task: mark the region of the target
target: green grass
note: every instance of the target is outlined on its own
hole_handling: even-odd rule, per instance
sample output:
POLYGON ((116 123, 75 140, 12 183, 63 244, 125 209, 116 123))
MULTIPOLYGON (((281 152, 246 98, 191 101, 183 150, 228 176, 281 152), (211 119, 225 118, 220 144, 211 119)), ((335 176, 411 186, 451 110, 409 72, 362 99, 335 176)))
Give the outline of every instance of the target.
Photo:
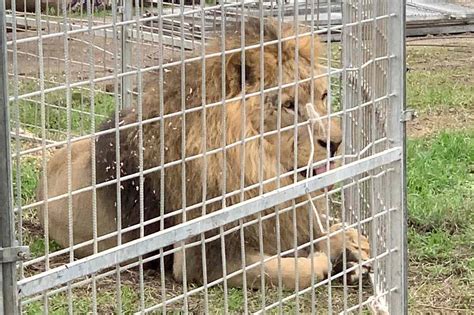
MULTIPOLYGON (((65 91, 46 92, 43 103, 40 96, 36 96, 14 102, 11 103, 11 116, 12 120, 11 124, 12 128, 16 127, 16 121, 20 121, 20 127, 41 138, 43 126, 43 119, 47 139, 54 140, 64 139, 69 129, 73 135, 77 135, 90 133, 92 121, 92 96, 94 99, 95 125, 99 124, 115 107, 115 101, 113 96, 100 92, 95 92, 94 95, 87 91, 76 88, 71 90, 69 99, 70 109, 68 112, 67 107, 68 103, 65 91), (44 109, 44 117, 41 116, 44 109)), ((37 90, 35 82, 28 81, 24 82, 20 82, 19 93, 25 93, 37 90)))
POLYGON ((433 129, 423 138, 408 141, 408 183, 409 227, 408 232, 409 254, 409 305, 411 313, 427 313, 431 312, 448 313, 467 313, 472 307, 472 293, 474 289, 474 200, 474 130, 468 119, 465 125, 457 123, 454 114, 468 118, 474 107, 474 83, 472 75, 473 67, 471 60, 472 49, 465 48, 431 47, 409 47, 408 53, 407 96, 408 106, 417 110, 422 116, 416 128, 433 128, 424 125, 424 121, 439 120, 440 128, 433 129), (444 122, 451 123, 446 127, 455 129, 448 131, 443 131, 444 122))
POLYGON ((455 284, 451 292, 444 297, 455 300, 450 305, 454 304, 460 309, 470 309, 469 297, 474 280, 474 195, 474 129, 461 132, 443 132, 431 138, 413 140, 408 143, 408 192, 409 214, 409 232, 408 236, 410 265, 418 267, 411 269, 411 278, 416 278, 410 286, 410 307, 419 309, 420 299, 429 301, 429 305, 438 305, 436 299, 442 298, 442 293, 436 290, 445 284, 448 279, 455 284), (427 291, 422 295, 418 289, 423 287, 427 291))
MULTIPOLYGON (((81 290, 73 290, 72 299, 72 305, 74 314, 87 314, 92 312, 92 306, 93 300, 90 291, 81 290)), ((115 308, 117 299, 114 290, 98 290, 97 295, 97 301, 98 313, 105 314, 115 313, 117 311, 115 308)), ((124 314, 133 314, 132 310, 136 308, 139 303, 139 298, 138 291, 134 288, 128 285, 123 285, 121 288, 121 292, 122 310, 124 314)), ((68 300, 68 295, 65 293, 60 293, 54 295, 48 299, 48 312, 51 314, 68 314, 69 305, 68 300)), ((23 313, 32 315, 36 314, 40 314, 44 312, 44 306, 43 301, 37 301, 30 303, 23 309, 23 313)))
POLYGON ((437 228, 449 232, 453 232, 464 229, 472 223, 474 203, 474 131, 469 131, 458 133, 442 133, 432 139, 421 139, 411 141, 408 146, 408 179, 410 210, 410 223, 420 231, 429 232, 437 228))
POLYGON ((462 49, 458 49, 443 47, 410 47, 407 57, 408 66, 410 70, 407 74, 407 92, 408 106, 420 111, 435 109, 472 107, 474 103, 474 81, 472 75, 474 68, 470 59, 473 50, 468 48, 462 49))
MULTIPOLYGON (((103 314, 119 313, 116 296, 116 279, 110 278, 105 281, 98 282, 97 299, 98 313, 103 314)), ((121 311, 125 314, 132 314, 140 309, 140 300, 139 287, 136 281, 124 279, 121 285, 121 311)), ((75 314, 91 313, 93 300, 91 286, 72 290, 71 300, 75 314)), ((306 293, 299 296, 299 304, 293 299, 282 303, 281 307, 284 314, 292 314, 298 311, 305 314, 310 313, 312 309, 311 294, 306 293)), ((220 314, 224 313, 225 294, 222 286, 215 286, 208 289, 208 309, 210 314, 220 314)), ((229 288, 227 294, 228 311, 232 314, 240 314, 245 311, 244 302, 244 291, 236 288, 229 288)), ((155 306, 163 301, 160 287, 156 286, 156 282, 148 282, 145 276, 144 291, 144 302, 145 308, 155 306)), ((64 293, 57 293, 48 298, 48 309, 51 314, 68 314, 68 295, 64 293)), ((327 288, 323 286, 315 290, 316 311, 319 315, 327 312, 327 303, 328 297, 327 288)), ((201 314, 205 309, 203 293, 199 293, 188 296, 188 311, 192 313, 201 314)), ((248 312, 261 311, 261 291, 247 290, 248 312)), ((43 300, 26 304, 23 310, 25 314, 41 314, 44 308, 43 300)), ((268 288, 265 292, 265 300, 267 305, 277 302, 279 297, 278 290, 273 288, 268 288)), ((336 312, 342 308, 342 294, 333 289, 332 295, 333 309, 336 312)), ((167 312, 180 313, 184 310, 182 299, 167 306, 167 312)), ((181 288, 178 284, 167 288, 167 300, 182 293, 181 288)), ((358 303, 357 289, 349 288, 348 305, 352 306, 358 303)), ((279 307, 277 306, 267 311, 271 314, 278 314, 279 307)), ((295 292, 283 291, 282 296, 287 297, 295 292)), ((362 308, 362 314, 369 314, 366 310, 362 308)), ((155 313, 161 313, 163 309, 159 308, 155 313)))
POLYGON ((409 106, 418 110, 423 110, 440 108, 463 107, 471 106, 474 102, 474 86, 472 82, 453 79, 453 75, 459 75, 458 69, 446 69, 437 71, 421 70, 411 73, 409 72, 407 76, 407 89, 409 102, 409 106))
POLYGON ((22 204, 23 205, 28 204, 34 201, 35 196, 35 192, 38 184, 39 170, 40 169, 39 160, 35 157, 28 156, 21 158, 20 165, 14 164, 12 171, 13 171, 13 189, 15 196, 15 201, 16 205, 22 204), (17 179, 17 174, 19 177, 19 185, 17 179))
MULTIPOLYGON (((64 12, 62 8, 62 2, 59 6, 50 4, 45 11, 47 15, 54 16, 61 18, 63 17, 64 12)), ((67 16, 70 18, 80 18, 86 20, 88 19, 87 14, 87 8, 85 5, 82 9, 82 11, 79 7, 76 11, 67 10, 67 16)), ((94 8, 93 13, 92 11, 93 16, 97 18, 110 17, 112 16, 112 9, 94 8)))

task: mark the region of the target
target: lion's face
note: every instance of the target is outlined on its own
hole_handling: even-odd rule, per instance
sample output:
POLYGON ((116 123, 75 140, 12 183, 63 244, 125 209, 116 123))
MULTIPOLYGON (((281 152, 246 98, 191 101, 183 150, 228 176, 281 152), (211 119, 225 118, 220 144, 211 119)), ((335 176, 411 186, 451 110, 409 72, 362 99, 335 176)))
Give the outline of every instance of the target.
MULTIPOLYGON (((279 65, 277 46, 269 46, 265 48, 264 58, 260 58, 260 52, 251 50, 246 55, 246 93, 261 91, 261 74, 260 60, 264 61, 264 96, 258 95, 248 98, 246 102, 247 119, 255 130, 259 133, 262 125, 261 114, 263 109, 263 125, 265 133, 274 132, 264 138, 275 148, 275 155, 279 147, 281 164, 287 171, 306 167, 311 156, 311 140, 308 127, 309 114, 307 104, 311 105, 320 118, 313 128, 313 162, 325 160, 329 157, 334 157, 342 141, 340 119, 336 117, 327 118, 330 107, 328 93, 328 79, 324 72, 318 64, 318 57, 315 51, 318 47, 318 43, 311 45, 311 39, 302 37, 297 43, 293 40, 285 41, 282 45, 281 69, 279 65), (295 52, 298 45, 298 57, 295 52), (278 89, 279 85, 284 88, 278 89)), ((322 163, 313 171, 313 175, 321 173, 327 170, 326 165, 322 163)), ((237 59, 237 64, 240 59, 240 54, 237 59)), ((300 173, 303 177, 306 171, 300 173)))
MULTIPOLYGON (((313 161, 317 162, 335 156, 341 144, 342 138, 339 118, 334 117, 328 118, 328 95, 326 78, 314 79, 313 92, 311 94, 311 82, 303 83, 295 87, 284 88, 280 92, 276 91, 267 93, 264 98, 264 118, 263 122, 265 134, 280 129, 280 136, 275 133, 264 138, 273 145, 276 151, 279 145, 281 165, 287 170, 305 167, 308 163, 311 153, 311 145, 309 117, 307 104, 311 104, 320 118, 313 126, 313 161)), ((255 130, 260 130, 260 115, 251 114, 251 122, 255 130)), ((327 170, 326 164, 316 167, 313 174, 319 174, 327 170)), ((260 104, 260 97, 257 96, 250 100, 249 104, 260 104)), ((259 106, 255 106, 249 112, 254 112, 261 110, 259 106)), ((290 82, 295 80, 288 77, 282 82, 290 82)), ((334 163, 330 162, 332 168, 334 163)), ((304 171, 301 175, 306 175, 304 171)))
MULTIPOLYGON (((315 162, 334 157, 341 143, 342 139, 339 118, 329 118, 327 109, 328 103, 328 94, 326 80, 323 78, 314 81, 313 95, 311 95, 310 88, 310 84, 305 84, 308 86, 299 87, 297 92, 294 88, 288 88, 282 91, 281 96, 281 116, 280 128, 285 130, 281 133, 280 140, 275 136, 268 138, 275 146, 280 142, 281 158, 281 162, 286 170, 291 170, 295 168, 305 167, 311 157, 311 149, 313 148, 313 161, 315 162), (309 120, 308 105, 313 107, 319 117, 311 130, 309 120), (311 144, 310 132, 313 131, 313 146, 311 144), (284 128, 294 126, 296 122, 300 125, 295 128, 284 128)), ((277 96, 269 105, 274 108, 274 113, 266 117, 265 127, 266 131, 277 130, 278 126, 278 119, 274 119, 278 114, 279 101, 277 96)), ((314 170, 314 174, 318 174, 326 171, 327 166, 322 164, 314 170)), ((331 162, 331 168, 335 163, 331 162)), ((303 171, 301 175, 307 175, 303 171)))

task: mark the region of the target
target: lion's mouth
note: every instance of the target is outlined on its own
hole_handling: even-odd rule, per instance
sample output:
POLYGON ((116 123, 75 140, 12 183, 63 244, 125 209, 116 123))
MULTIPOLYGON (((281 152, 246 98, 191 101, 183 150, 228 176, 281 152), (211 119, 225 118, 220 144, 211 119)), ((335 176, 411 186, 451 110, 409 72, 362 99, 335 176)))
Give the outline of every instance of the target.
MULTIPOLYGON (((335 168, 336 167, 335 162, 332 162, 332 160, 329 164, 329 170, 327 164, 325 164, 319 167, 313 169, 312 174, 313 175, 307 176, 307 169, 300 171, 299 174, 300 175, 305 179, 310 177, 322 174, 326 172, 335 168)), ((326 187, 330 190, 333 188, 333 185, 331 185, 326 187)))

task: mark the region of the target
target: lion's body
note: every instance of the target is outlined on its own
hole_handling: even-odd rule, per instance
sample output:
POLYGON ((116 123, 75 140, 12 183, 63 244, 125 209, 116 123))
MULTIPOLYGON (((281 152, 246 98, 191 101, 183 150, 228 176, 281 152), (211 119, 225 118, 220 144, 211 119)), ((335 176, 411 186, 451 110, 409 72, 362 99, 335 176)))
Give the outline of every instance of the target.
MULTIPOLYGON (((58 200, 48 201, 47 206, 39 210, 39 220, 43 225, 47 212, 49 224, 49 236, 64 247, 69 247, 69 229, 68 224, 70 213, 73 224, 74 243, 77 244, 93 240, 93 211, 92 202, 93 194, 91 190, 87 192, 73 195, 69 201, 68 195, 58 200), (71 206, 71 211, 69 211, 69 202, 71 206)), ((90 140, 83 140, 71 145, 71 186, 73 191, 86 188, 91 186, 91 147, 90 140)), ((57 151, 48 164, 48 198, 67 195, 68 189, 67 147, 64 147, 57 151)), ((97 230, 98 236, 105 235, 117 230, 116 213, 113 212, 115 200, 108 197, 103 189, 96 189, 97 230)), ((98 250, 101 251, 116 245, 116 236, 98 244, 98 250)), ((93 244, 76 250, 75 254, 80 258, 91 254, 93 250, 93 244)), ((38 200, 45 200, 44 196, 43 183, 41 183, 38 192, 38 200)), ((128 241, 134 237, 128 235, 123 240, 128 241)))
MULTIPOLYGON (((293 82, 296 74, 302 80, 320 72, 308 37, 299 40, 287 40, 282 45, 282 77, 278 77, 277 45, 266 46, 261 59, 260 48, 246 51, 245 57, 246 63, 242 66, 240 52, 225 56, 225 99, 237 98, 222 107, 222 57, 207 58, 203 66, 201 62, 187 63, 183 69, 179 66, 164 74, 164 82, 152 81, 144 90, 144 98, 136 109, 121 112, 118 120, 111 119, 102 126, 102 130, 137 123, 165 115, 162 119, 144 124, 136 124, 121 130, 119 135, 120 147, 116 148, 116 131, 102 135, 96 140, 96 159, 97 183, 135 174, 142 170, 156 169, 141 180, 139 176, 97 190, 97 213, 99 221, 108 221, 103 225, 99 224, 98 235, 116 230, 117 200, 120 205, 121 224, 123 228, 166 214, 168 219, 147 226, 143 233, 147 234, 220 209, 294 182, 293 176, 278 176, 294 169, 304 167, 313 152, 315 162, 329 156, 326 148, 319 147, 311 152, 307 127, 286 129, 279 134, 261 135, 309 119, 302 104, 313 103, 317 112, 322 116, 326 114, 324 99, 326 84, 323 79, 315 79, 312 93, 310 82, 299 84, 297 96, 293 87, 246 98, 244 108, 242 98, 242 78, 245 82, 245 93, 258 92, 261 87, 260 60, 264 60, 264 89, 277 86, 280 78, 283 84, 293 82), (299 68, 295 67, 295 51, 299 54, 299 68), (255 188, 244 192, 239 189, 255 184, 255 188), (206 71, 204 85, 201 79, 203 67, 206 71), (278 98, 282 106, 278 121, 278 98), (203 100, 212 106, 202 109, 203 100), (184 87, 181 80, 181 72, 185 72, 184 87), (300 104, 297 108, 292 108, 296 102, 300 104), (182 109, 189 110, 184 115, 182 109)), ((251 264, 262 261, 261 250, 267 258, 307 242, 322 235, 315 222, 311 210, 305 205, 247 226, 243 229, 244 239, 239 229, 205 244, 205 251, 200 245, 178 250, 173 255, 173 274, 176 279, 181 279, 186 265, 187 282, 202 282, 204 266, 208 282, 223 277, 222 253, 225 252, 226 274, 231 273, 251 264), (241 244, 245 245, 245 257, 242 256, 241 244), (202 265, 204 251, 207 265, 202 265)), ((342 251, 342 234, 331 238, 331 253, 322 242, 314 247, 317 253, 314 257, 282 258, 279 272, 276 258, 264 263, 264 272, 271 283, 276 283, 280 271, 284 287, 295 287, 296 267, 299 271, 300 287, 310 285, 311 260, 316 274, 320 278, 329 271, 329 260, 337 261, 342 251)), ((87 191, 72 199, 74 244, 92 239, 92 193, 87 191)), ((83 141, 72 145, 72 191, 91 185, 91 141, 83 141)), ((48 197, 55 196, 67 192, 66 149, 61 149, 49 162, 47 179, 58 184, 48 184, 48 197)), ((50 236, 64 246, 68 246, 67 197, 65 202, 48 205, 50 236)), ((323 119, 320 127, 329 130, 330 141, 338 146, 341 141, 341 132, 336 119, 323 119)), ((205 233, 207 239, 239 225, 260 218, 256 215, 205 233)), ((247 270, 247 286, 259 287, 261 271, 259 267, 247 270)), ((359 248, 360 244, 355 241, 359 236, 352 230, 346 232, 346 246, 359 248)), ((246 33, 246 45, 258 43, 258 29, 246 33)), ((265 41, 276 39, 276 28, 271 25, 265 27, 265 41)), ((240 47, 240 43, 231 37, 226 43, 226 49, 240 47)), ((244 278, 240 275, 229 279, 231 285, 240 286, 244 278)), ((362 242, 362 258, 366 258, 368 245, 363 237, 362 242)), ((139 236, 138 229, 123 238, 124 242, 139 236)), ((103 245, 99 250, 114 246, 116 237, 103 245)), ((275 213, 278 209, 272 208, 261 213, 262 217, 275 213)), ((76 251, 79 257, 91 254, 90 250, 76 251)), ((325 134, 315 133, 315 138, 326 142, 325 134)), ((201 240, 201 235, 185 241, 187 244, 201 240)), ((294 34, 291 29, 285 27, 283 34, 287 36, 294 34)), ((279 206, 278 210, 291 206, 290 202, 279 206)))

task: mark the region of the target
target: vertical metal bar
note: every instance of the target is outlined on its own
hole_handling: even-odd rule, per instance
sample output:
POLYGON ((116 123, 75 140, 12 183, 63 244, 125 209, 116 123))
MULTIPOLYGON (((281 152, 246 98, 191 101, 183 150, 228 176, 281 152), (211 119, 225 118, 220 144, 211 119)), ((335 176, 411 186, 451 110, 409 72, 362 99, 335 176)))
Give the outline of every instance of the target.
MULTIPOLYGON (((93 56, 94 54, 93 45, 95 38, 94 34, 92 30, 93 22, 94 3, 88 0, 86 5, 87 21, 87 26, 89 38, 88 52, 89 76, 89 91, 90 113, 90 133, 93 140, 95 137, 96 128, 95 103, 95 85, 94 81, 95 77, 95 64, 93 56)), ((91 169, 92 201, 92 226, 93 248, 93 252, 94 254, 98 253, 98 243, 97 239, 98 235, 97 196, 97 190, 96 186, 97 182, 96 161, 96 141, 90 140, 91 149, 90 147, 91 153, 90 155, 91 159, 91 169)), ((97 300, 97 284, 96 275, 92 274, 92 306, 91 304, 92 314, 97 314, 98 307, 97 300)))
MULTIPOLYGON (((341 38, 342 44, 342 65, 345 70, 342 83, 343 87, 342 104, 343 111, 345 114, 343 118, 344 146, 344 163, 346 164, 352 162, 353 158, 345 156, 347 154, 351 155, 355 153, 353 136, 355 110, 347 113, 347 109, 352 109, 354 106, 354 101, 356 98, 356 92, 354 89, 354 74, 352 70, 349 72, 348 68, 354 68, 354 48, 356 44, 353 33, 356 26, 343 26, 343 33, 341 38)), ((343 220, 350 220, 355 204, 355 196, 356 192, 354 187, 350 187, 343 191, 344 196, 348 210, 343 220)), ((354 1, 346 1, 342 7, 342 19, 343 25, 354 23, 355 7, 354 1)), ((348 184, 354 180, 352 179, 343 184, 348 184)))
MULTIPOLYGON (((184 1, 180 1, 179 9, 180 23, 179 31, 180 33, 180 49, 179 54, 181 63, 180 66, 180 78, 181 108, 181 160, 181 171, 182 213, 182 221, 187 222, 187 214, 186 209, 187 205, 186 192, 186 170, 187 172, 185 159, 186 157, 186 101, 186 79, 185 60, 186 58, 184 50, 184 18, 185 12, 184 1)), ((185 241, 183 241, 182 246, 183 268, 182 266, 183 289, 183 311, 187 314, 189 310, 188 297, 187 260, 186 259, 185 241)))
MULTIPOLYGON (((157 7, 158 15, 158 27, 159 51, 160 51, 158 63, 159 67, 159 114, 162 119, 164 115, 164 71, 163 66, 164 60, 163 29, 163 20, 162 16, 163 7, 160 0, 157 7)), ((164 205, 165 185, 164 187, 165 177, 164 162, 165 156, 164 133, 164 123, 160 123, 160 168, 161 166, 160 176, 160 231, 164 230, 164 216, 165 212, 164 205)), ((166 305, 166 298, 165 271, 163 248, 160 248, 159 252, 160 254, 160 269, 162 304, 162 313, 167 314, 166 305)))
MULTIPOLYGON (((347 9, 348 5, 345 3, 341 5, 342 17, 342 26, 341 43, 342 55, 341 66, 343 70, 341 78, 341 97, 340 102, 342 113, 342 124, 341 124, 343 136, 343 143, 341 150, 342 165, 346 164, 346 150, 350 151, 350 147, 347 146, 348 139, 347 138, 347 126, 351 124, 348 117, 346 98, 350 89, 348 85, 348 72, 347 68, 348 66, 347 62, 348 48, 347 41, 349 37, 347 34, 350 29, 346 24, 348 22, 347 13, 347 9)), ((347 269, 347 264, 346 241, 344 238, 343 243, 343 274, 343 313, 347 315, 348 303, 348 292, 347 269)), ((347 218, 346 203, 345 197, 346 195, 346 191, 342 186, 341 195, 341 219, 344 220, 347 218)))
MULTIPOLYGON (((221 21, 221 30, 222 38, 220 47, 222 55, 221 58, 221 84, 222 118, 222 145, 223 149, 222 156, 222 173, 223 177, 222 182, 222 209, 226 208, 227 200, 225 197, 227 190, 227 151, 226 147, 227 143, 227 105, 225 101, 227 93, 226 88, 226 56, 225 52, 226 48, 226 16, 225 1, 220 1, 221 21)), ((224 231, 223 225, 219 230, 221 237, 221 251, 223 276, 224 306, 224 314, 228 315, 228 293, 227 272, 226 257, 224 231)))
MULTIPOLYGON (((10 160, 10 130, 9 119, 8 96, 7 48, 6 29, 6 19, 5 2, 1 0, 0 7, 0 215, 0 247, 5 248, 15 246, 15 241, 13 203, 12 178, 10 160)), ((18 314, 16 271, 16 262, 0 262, 0 314, 18 314)))
MULTIPOLYGON (((14 179, 16 183, 15 200, 16 198, 15 204, 18 208, 18 212, 16 226, 18 233, 17 239, 19 239, 19 245, 22 245, 23 241, 23 228, 22 230, 23 223, 22 219, 23 215, 22 203, 21 170, 20 172, 21 162, 21 158, 19 153, 21 149, 21 143, 19 135, 20 133, 20 111, 18 99, 19 91, 19 78, 18 80, 19 71, 18 66, 13 66, 13 89, 12 93, 16 100, 10 103, 10 108, 14 108, 13 115, 13 119, 15 122, 15 133, 16 137, 14 150, 17 154, 14 163, 13 158, 11 163, 15 165, 16 173, 16 178, 14 179)), ((12 59, 13 65, 18 65, 18 47, 16 42, 17 38, 16 15, 16 10, 11 10, 12 22, 12 42, 13 40, 12 49, 12 59)), ((19 278, 24 278, 24 269, 20 261, 20 271, 19 278)), ((11 8, 16 8, 16 4, 15 0, 11 0, 11 8)), ((21 304, 19 310, 21 313, 21 304)))
MULTIPOLYGON (((246 92, 246 78, 245 67, 246 63, 245 58, 246 58, 245 49, 246 44, 245 31, 245 11, 244 0, 241 0, 241 23, 240 27, 241 37, 241 88, 242 92, 241 111, 242 116, 241 121, 242 128, 241 135, 241 150, 240 154, 241 164, 241 175, 240 173, 241 187, 240 200, 242 203, 245 199, 244 189, 245 187, 245 168, 246 164, 245 153, 246 121, 246 100, 245 96, 246 92)), ((244 271, 242 275, 243 279, 243 288, 242 292, 244 297, 244 314, 249 314, 248 307, 247 280, 247 275, 245 269, 246 264, 245 245, 245 237, 243 223, 245 222, 241 219, 239 222, 240 226, 241 258, 242 268, 244 271)))
POLYGON ((389 77, 390 91, 390 117, 388 129, 388 136, 391 141, 393 146, 401 146, 403 150, 401 163, 395 164, 395 171, 391 182, 394 189, 400 189, 398 192, 394 190, 391 197, 393 204, 398 210, 393 212, 391 217, 393 226, 389 231, 389 235, 392 245, 398 247, 398 251, 391 253, 392 267, 390 288, 398 287, 389 297, 390 314, 407 314, 407 251, 406 202, 406 135, 405 124, 400 119, 406 103, 405 86, 406 67, 405 52, 405 19, 406 13, 405 0, 396 2, 394 1, 389 2, 389 29, 388 33, 389 51, 393 58, 389 58, 389 70, 391 74, 389 77))
MULTIPOLYGON (((295 203, 295 200, 292 200, 292 214, 293 236, 293 244, 295 252, 295 283, 295 289, 296 293, 295 300, 296 310, 299 311, 300 309, 300 295, 299 291, 300 287, 299 279, 298 258, 298 253, 297 248, 298 244, 297 233, 298 229, 297 222, 297 211, 295 203)), ((294 89, 294 96, 295 94, 294 102, 295 106, 299 106, 299 101, 298 97, 299 93, 299 78, 300 76, 298 62, 299 64, 299 28, 298 21, 299 15, 295 13, 293 21, 293 26, 295 30, 295 63, 296 65, 294 73, 294 81, 298 83, 296 83, 294 89)), ((294 138, 293 152, 294 152, 293 166, 295 171, 293 175, 293 182, 297 182, 297 168, 298 146, 298 119, 298 115, 294 115, 294 121, 293 119, 294 128, 293 132, 294 138)), ((295 0, 293 7, 294 12, 298 12, 298 4, 295 0)))
MULTIPOLYGON (((311 1, 310 7, 311 17, 310 27, 311 33, 311 47, 311 51, 314 52, 316 48, 315 47, 315 7, 314 1, 311 1)), ((314 238, 318 236, 314 234, 314 212, 308 206, 309 218, 309 234, 310 244, 314 244, 314 238)), ((310 246, 311 268, 311 287, 314 287, 316 280, 314 262, 314 246, 310 246)), ((314 78, 315 74, 315 63, 318 61, 315 58, 314 53, 311 53, 310 58, 310 77, 314 78)), ((311 314, 316 314, 316 295, 315 290, 311 290, 311 314)), ((314 90, 315 92, 315 80, 313 79, 310 82, 310 99, 313 103, 315 99, 314 90)), ((317 19, 319 20, 319 9, 318 11, 318 15, 317 19)), ((319 8, 319 0, 317 5, 319 8)))
MULTIPOLYGON (((277 62, 278 70, 278 90, 277 127, 277 144, 276 146, 277 158, 275 167, 277 171, 277 188, 280 188, 281 183, 280 174, 281 170, 279 166, 281 165, 281 128, 282 96, 283 74, 282 63, 283 65, 282 36, 282 26, 283 14, 282 10, 283 4, 282 2, 277 2, 278 17, 277 22, 277 35, 278 41, 277 45, 278 53, 278 64, 277 62)), ((283 312, 283 302, 282 304, 283 294, 282 290, 283 288, 282 269, 281 258, 281 237, 280 214, 280 206, 274 207, 276 216, 275 220, 276 224, 276 247, 277 255, 278 277, 278 297, 279 301, 278 310, 281 315, 283 312)))
MULTIPOLYGON (((117 1, 112 1, 112 22, 113 42, 112 47, 114 59, 113 71, 114 79, 114 90, 115 112, 114 117, 115 145, 115 151, 116 165, 119 166, 121 161, 119 125, 119 112, 123 107, 123 100, 119 95, 119 84, 122 83, 118 76, 120 64, 119 66, 118 62, 119 44, 117 39, 119 31, 117 27, 118 18, 117 13, 117 1)), ((117 246, 122 245, 122 225, 121 184, 120 180, 121 176, 120 166, 115 168, 116 190, 116 216, 117 238, 117 246)), ((122 313, 122 299, 120 266, 117 263, 116 268, 116 313, 122 313)))
MULTIPOLYGON (((327 8, 327 12, 328 16, 327 21, 327 41, 326 45, 327 51, 327 74, 328 88, 327 93, 328 93, 326 105, 327 114, 329 118, 331 114, 331 101, 332 97, 331 78, 331 67, 332 65, 331 60, 332 56, 331 52, 331 45, 332 41, 331 34, 331 5, 329 1, 327 8)), ((324 188, 324 193, 326 213, 326 231, 330 231, 330 224, 329 217, 331 217, 328 191, 328 187, 324 188)), ((331 271, 328 274, 328 283, 327 287, 328 299, 328 312, 333 314, 332 288, 331 271)), ((327 136, 326 143, 329 147, 331 137, 331 124, 328 117, 327 129, 326 138, 327 136)), ((330 169, 329 161, 331 157, 330 151, 328 146, 326 149, 326 165, 327 169, 330 169)), ((331 245, 330 238, 326 236, 326 241, 328 253, 331 253, 331 245)))
MULTIPOLYGON (((259 146, 259 195, 263 195, 264 165, 264 153, 263 149, 264 137, 264 104, 265 96, 263 91, 265 87, 265 76, 261 74, 259 83, 260 95, 260 102, 259 115, 260 119, 259 124, 259 133, 260 131, 259 146)), ((265 68, 263 59, 264 57, 264 30, 263 9, 263 3, 259 2, 259 44, 260 54, 259 69, 260 73, 265 73, 265 68)), ((263 235, 262 216, 260 212, 258 215, 259 243, 259 253, 261 262, 260 267, 260 287, 265 288, 265 277, 264 262, 263 235)), ((262 289, 261 292, 261 299, 262 311, 265 307, 266 303, 266 292, 262 289)))
MULTIPOLYGON (((47 122, 46 107, 46 96, 44 91, 45 87, 45 73, 44 54, 42 32, 38 31, 37 34, 37 40, 39 75, 39 88, 41 92, 40 97, 40 117, 41 139, 41 144, 42 148, 41 153, 42 158, 41 167, 43 173, 42 180, 43 189, 42 193, 44 202, 43 209, 44 216, 43 221, 44 231, 43 235, 44 239, 44 258, 45 256, 44 265, 46 271, 50 269, 50 260, 49 253, 50 255, 49 240, 49 214, 48 191, 48 176, 46 176, 47 172, 47 154, 46 145, 47 133, 46 126, 47 122)), ((40 0, 36 0, 35 5, 35 20, 37 25, 41 25, 41 17, 42 19, 40 0)), ((49 309, 49 302, 48 295, 43 292, 43 305, 44 313, 48 315, 49 309)), ((59 15, 59 10, 60 4, 58 0, 57 6, 59 15)))
MULTIPOLYGON (((145 148, 144 141, 143 118, 143 74, 141 70, 143 66, 143 56, 142 52, 143 42, 142 30, 143 30, 140 19, 140 5, 139 0, 135 0, 135 18, 138 38, 137 40, 138 44, 137 51, 138 56, 137 61, 137 67, 139 71, 137 77, 137 88, 138 92, 137 101, 137 111, 139 126, 139 170, 140 174, 139 179, 139 201, 140 205, 139 209, 140 213, 140 237, 145 237, 145 228, 144 223, 145 219, 144 206, 144 184, 145 178, 143 174, 144 166, 144 152, 145 148)), ((139 285, 140 307, 140 311, 145 310, 145 298, 144 275, 143 257, 139 256, 139 285)), ((127 106, 131 106, 129 102, 127 106)))
MULTIPOLYGON (((130 42, 130 38, 131 30, 132 26, 128 25, 123 25, 121 28, 121 73, 127 72, 132 58, 132 43, 130 42)), ((121 77, 121 88, 122 108, 127 108, 131 106, 132 102, 132 77, 129 75, 121 77)), ((132 20, 133 5, 131 0, 122 0, 121 6, 122 14, 122 21, 128 21, 132 20)))
MULTIPOLYGON (((202 150, 204 154, 202 172, 202 200, 203 202, 207 200, 207 190, 208 186, 207 182, 208 172, 208 159, 206 155, 207 151, 207 117, 206 102, 207 98, 206 81, 206 51, 205 47, 206 41, 206 35, 205 4, 205 0, 200 0, 200 7, 201 11, 200 14, 202 30, 201 39, 201 56, 202 60, 201 71, 201 92, 202 114, 202 150)), ((204 313, 209 314, 209 296, 207 272, 207 259, 206 250, 205 233, 201 233, 201 242, 202 270, 203 276, 204 298, 204 313)), ((204 216, 207 212, 206 204, 204 202, 202 209, 202 216, 204 216)))
MULTIPOLYGON (((71 59, 69 51, 69 42, 70 36, 67 31, 67 27, 63 27, 64 68, 65 78, 66 117, 66 135, 67 161, 66 159, 67 167, 67 193, 68 191, 67 202, 68 230, 69 258, 70 263, 74 261, 74 224, 73 215, 72 184, 72 144, 71 140, 72 136, 72 92, 70 84, 71 84, 71 59)), ((68 314, 72 315, 74 310, 72 290, 71 282, 67 282, 67 289, 68 314)), ((63 15, 62 19, 64 26, 68 25, 69 19, 66 0, 62 0, 62 9, 63 15)), ((37 6, 37 15, 40 16, 40 10, 37 6)), ((42 126, 42 128, 46 128, 46 126, 42 126)))

